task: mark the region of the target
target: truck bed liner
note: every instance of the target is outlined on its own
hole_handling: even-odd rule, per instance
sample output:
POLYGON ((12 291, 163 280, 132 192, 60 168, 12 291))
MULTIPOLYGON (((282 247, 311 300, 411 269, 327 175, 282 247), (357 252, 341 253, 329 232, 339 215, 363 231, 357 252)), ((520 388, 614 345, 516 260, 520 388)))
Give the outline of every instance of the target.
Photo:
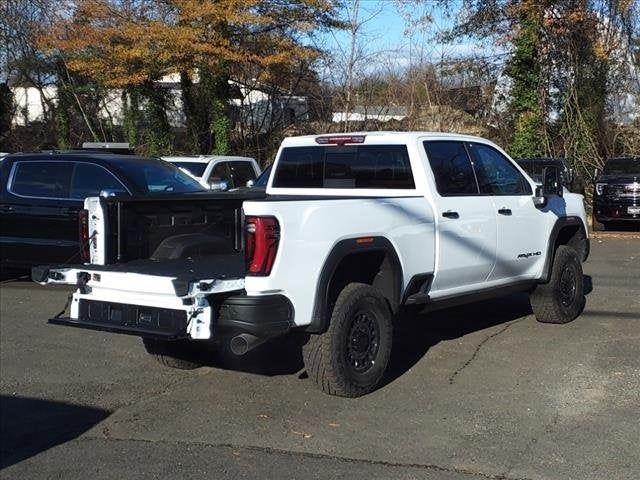
POLYGON ((222 254, 218 255, 196 256, 183 259, 164 259, 160 260, 144 259, 117 264, 105 265, 78 265, 73 267, 89 272, 119 272, 158 276, 200 279, 225 278, 237 278, 244 277, 246 273, 246 267, 243 255, 222 254))

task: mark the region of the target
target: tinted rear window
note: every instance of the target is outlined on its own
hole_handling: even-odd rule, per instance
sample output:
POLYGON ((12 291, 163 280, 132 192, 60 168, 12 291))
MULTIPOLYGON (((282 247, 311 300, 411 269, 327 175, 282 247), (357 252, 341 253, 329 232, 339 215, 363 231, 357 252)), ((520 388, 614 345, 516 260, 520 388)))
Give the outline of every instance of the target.
POLYGON ((50 161, 30 161, 26 162, 16 162, 14 169, 13 178, 10 189, 12 193, 26 197, 53 198, 65 199, 69 197, 69 194, 74 164, 70 162, 50 161))
POLYGON ((414 189, 415 186, 407 150, 405 145, 361 145, 359 146, 335 146, 291 147, 283 149, 275 175, 273 186, 280 188, 344 188, 375 189, 414 189))

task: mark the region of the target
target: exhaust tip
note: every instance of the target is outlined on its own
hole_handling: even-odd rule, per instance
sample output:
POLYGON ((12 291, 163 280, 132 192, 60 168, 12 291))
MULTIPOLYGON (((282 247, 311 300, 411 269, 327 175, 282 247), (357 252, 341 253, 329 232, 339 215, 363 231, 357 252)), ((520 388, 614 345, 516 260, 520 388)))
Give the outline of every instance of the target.
POLYGON ((243 335, 239 335, 232 338, 230 342, 230 349, 233 354, 239 356, 246 354, 249 350, 249 342, 243 335))
POLYGON ((251 334, 247 333, 243 333, 233 337, 230 341, 229 346, 232 353, 238 356, 243 355, 264 343, 268 338, 261 338, 251 334))

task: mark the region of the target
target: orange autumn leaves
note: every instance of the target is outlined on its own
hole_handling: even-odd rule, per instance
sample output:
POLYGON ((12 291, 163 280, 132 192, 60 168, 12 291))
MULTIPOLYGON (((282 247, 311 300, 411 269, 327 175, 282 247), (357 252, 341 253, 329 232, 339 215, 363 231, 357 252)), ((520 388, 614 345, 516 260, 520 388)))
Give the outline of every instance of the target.
POLYGON ((135 1, 97 0, 79 0, 72 16, 57 19, 53 28, 39 34, 39 43, 43 48, 60 54, 70 70, 111 87, 125 87, 155 80, 167 74, 204 68, 214 72, 223 63, 254 65, 264 70, 275 69, 315 58, 318 52, 298 42, 295 34, 307 30, 317 16, 332 11, 332 0, 296 0, 289 2, 270 2, 266 0, 141 0, 135 1))

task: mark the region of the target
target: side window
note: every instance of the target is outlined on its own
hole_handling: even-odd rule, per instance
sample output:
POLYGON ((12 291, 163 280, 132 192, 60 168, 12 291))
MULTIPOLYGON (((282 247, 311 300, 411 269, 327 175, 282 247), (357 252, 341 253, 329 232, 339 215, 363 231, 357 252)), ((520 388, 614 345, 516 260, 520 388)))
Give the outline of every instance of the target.
POLYGON ((228 165, 228 162, 218 162, 214 167, 209 177, 208 181, 209 183, 213 182, 217 182, 224 181, 228 182, 230 187, 231 181, 228 165))
POLYGON ((69 198, 70 186, 74 164, 70 162, 24 161, 15 163, 11 185, 9 190, 13 193, 21 196, 43 198, 54 198, 65 199, 69 198))
POLYGON ((96 196, 103 190, 125 191, 123 185, 109 172, 103 168, 97 165, 86 163, 77 163, 73 174, 73 178, 71 186, 71 198, 78 199, 83 199, 87 197, 96 196))
POLYGON ((246 186, 247 181, 251 180, 255 180, 256 176, 255 172, 251 163, 247 161, 233 161, 229 163, 229 167, 233 183, 232 187, 237 188, 246 186))
POLYGON ((490 146, 477 143, 469 143, 468 147, 473 160, 473 164, 478 181, 481 194, 500 195, 528 195, 532 194, 530 186, 526 181, 524 177, 508 159, 498 151, 490 146))
POLYGON ((458 141, 425 141, 424 145, 429 161, 430 165, 435 177, 436 185, 438 192, 441 196, 466 196, 478 194, 478 189, 471 163, 463 143, 458 141))

